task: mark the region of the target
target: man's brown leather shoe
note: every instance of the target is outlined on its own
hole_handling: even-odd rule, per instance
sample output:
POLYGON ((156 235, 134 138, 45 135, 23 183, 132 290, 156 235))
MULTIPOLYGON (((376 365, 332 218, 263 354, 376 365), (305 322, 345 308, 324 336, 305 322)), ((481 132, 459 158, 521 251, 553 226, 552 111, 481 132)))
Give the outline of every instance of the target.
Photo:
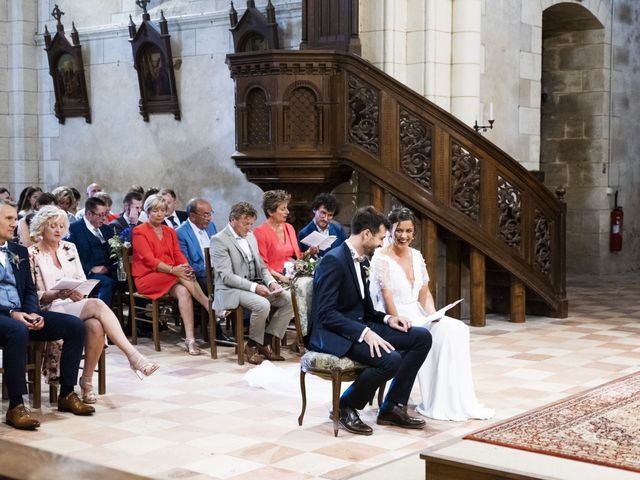
POLYGON ((20 404, 15 407, 7 411, 6 418, 6 423, 11 426, 17 429, 28 430, 34 430, 40 426, 40 422, 31 416, 30 411, 22 404, 20 404))
POLYGON ((255 347, 251 346, 247 343, 245 346, 244 352, 245 356, 245 360, 249 363, 256 365, 260 365, 263 359, 257 351, 255 347))
POLYGON ((267 359, 271 361, 284 361, 285 359, 283 356, 275 354, 272 349, 271 346, 265 346, 259 345, 256 347, 259 353, 267 359))
POLYGON ((70 392, 67 396, 58 398, 58 410, 62 412, 70 412, 76 415, 85 416, 90 415, 95 412, 94 407, 83 403, 75 392, 70 392))

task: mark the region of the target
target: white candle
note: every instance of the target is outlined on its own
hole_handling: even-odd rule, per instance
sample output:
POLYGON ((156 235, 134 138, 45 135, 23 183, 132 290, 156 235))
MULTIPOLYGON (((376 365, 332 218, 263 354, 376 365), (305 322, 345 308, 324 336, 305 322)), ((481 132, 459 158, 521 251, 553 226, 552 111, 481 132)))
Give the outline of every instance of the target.
POLYGON ((489 109, 489 120, 494 120, 493 111, 493 102, 490 102, 489 109))

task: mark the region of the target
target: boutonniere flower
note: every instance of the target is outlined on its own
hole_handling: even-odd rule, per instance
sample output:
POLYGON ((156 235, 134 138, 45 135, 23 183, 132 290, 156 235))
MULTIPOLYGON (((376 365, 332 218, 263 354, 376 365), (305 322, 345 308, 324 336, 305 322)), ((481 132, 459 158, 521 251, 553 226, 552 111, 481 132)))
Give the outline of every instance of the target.
POLYGON ((370 266, 368 265, 362 265, 364 271, 365 277, 365 281, 367 282, 369 281, 370 273, 370 266))
POLYGON ((21 258, 18 254, 12 253, 10 251, 11 258, 11 262, 14 266, 19 267, 20 263, 21 262, 25 259, 23 258, 21 258))

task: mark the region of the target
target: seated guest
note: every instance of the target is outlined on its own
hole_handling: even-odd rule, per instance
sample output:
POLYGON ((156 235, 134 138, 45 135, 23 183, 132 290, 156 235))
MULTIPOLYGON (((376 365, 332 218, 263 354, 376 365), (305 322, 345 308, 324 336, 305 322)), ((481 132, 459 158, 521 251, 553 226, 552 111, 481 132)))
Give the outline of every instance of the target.
POLYGON ((377 424, 414 429, 424 428, 425 421, 407 414, 407 403, 417 374, 431 347, 431 335, 425 328, 411 327, 411 320, 403 316, 391 315, 375 310, 369 293, 369 258, 382 244, 387 231, 387 220, 371 206, 356 210, 351 223, 351 235, 341 246, 330 251, 317 266, 314 277, 310 335, 309 344, 311 349, 340 357, 346 356, 367 366, 340 398, 338 419, 346 430, 354 434, 371 435, 374 430, 360 419, 357 410, 363 409, 383 382, 393 380, 378 413, 377 424))
POLYGON ((12 201, 12 198, 10 192, 7 188, 3 187, 0 187, 0 200, 8 201, 12 201))
MULTIPOLYGON (((182 223, 176 230, 180 247, 193 270, 197 281, 200 285, 204 293, 207 292, 204 249, 210 247, 211 237, 217 233, 215 225, 211 220, 213 212, 211 204, 206 200, 202 198, 193 198, 188 202, 186 211, 189 216, 186 222, 182 223)), ((217 324, 217 340, 226 341, 232 341, 222 330, 221 326, 217 324)))
POLYGON ((131 241, 131 232, 134 227, 141 224, 140 215, 143 204, 143 195, 136 191, 130 191, 125 196, 123 200, 123 213, 109 224, 119 236, 123 230, 129 228, 128 241, 131 241))
POLYGON ((48 341, 60 339, 64 341, 60 361, 60 397, 58 401, 58 410, 79 415, 89 415, 94 412, 94 408, 81 402, 74 390, 82 354, 85 335, 84 325, 77 317, 57 312, 42 312, 38 305, 38 298, 31 274, 27 249, 10 241, 16 226, 17 210, 14 203, 0 199, 0 345, 3 349, 3 365, 4 371, 3 388, 5 385, 10 399, 5 421, 8 425, 18 429, 34 429, 40 426, 39 422, 24 405, 23 396, 27 391, 25 380, 26 360, 26 353, 29 340, 48 341))
POLYGON ((56 205, 56 198, 51 193, 45 192, 38 197, 34 205, 34 211, 25 216, 18 221, 17 233, 18 241, 20 244, 27 248, 33 244, 30 235, 30 223, 34 215, 42 206, 49 205, 56 205))
POLYGON ((69 223, 73 223, 75 220, 75 216, 72 212, 74 209, 74 205, 76 201, 74 193, 71 188, 64 186, 59 186, 51 192, 56 198, 58 207, 65 211, 69 218, 69 223))
MULTIPOLYGON (((102 192, 102 186, 96 183, 92 183, 87 187, 86 192, 87 199, 90 198, 94 197, 97 193, 102 192)), ((76 213, 76 218, 77 220, 81 219, 84 215, 85 209, 83 208, 76 213)), ((109 207, 111 206, 110 204, 109 207)))
POLYGON ((85 203, 85 215, 81 220, 77 220, 69 226, 69 241, 75 243, 86 278, 100 280, 97 297, 110 306, 113 289, 116 284, 114 262, 111 258, 111 251, 107 240, 113 235, 113 230, 108 226, 104 224, 107 215, 108 209, 103 201, 96 197, 87 199, 85 203))
POLYGON ((329 248, 317 252, 320 257, 324 256, 330 249, 335 248, 342 244, 348 238, 342 226, 333 220, 334 216, 338 213, 338 205, 336 199, 332 194, 320 193, 314 199, 312 203, 313 219, 302 229, 298 233, 299 248, 303 252, 307 251, 310 247, 300 241, 316 230, 324 236, 334 235, 336 238, 329 248))
MULTIPOLYGON (((272 190, 264 192, 263 199, 263 210, 267 220, 255 229, 254 234, 258 244, 260 255, 271 274, 278 282, 288 283, 289 279, 285 275, 284 261, 302 258, 293 226, 286 222, 289 213, 288 206, 291 196, 283 190, 272 190)), ((307 250, 307 254, 314 255, 318 253, 318 247, 313 247, 307 250)))
POLYGON ((204 257, 204 249, 210 246, 211 237, 217 233, 215 225, 211 220, 213 212, 212 206, 207 200, 200 198, 193 198, 188 202, 187 207, 188 218, 186 222, 182 223, 176 230, 180 247, 193 270, 197 280, 203 290, 207 291, 204 257))
POLYGON ((42 192, 41 187, 28 186, 23 189, 20 194, 18 202, 18 214, 19 218, 23 217, 29 213, 33 212, 33 208, 36 200, 42 192))
POLYGON ((104 202, 107 207, 107 214, 106 223, 110 223, 119 217, 119 215, 111 211, 113 203, 111 196, 106 192, 103 191, 95 193, 94 197, 100 199, 104 202))
POLYGON ((147 222, 133 229, 133 248, 132 273, 138 292, 154 299, 159 298, 167 293, 178 300, 180 315, 184 324, 186 338, 185 343, 187 352, 191 355, 200 355, 201 351, 197 346, 194 336, 194 319, 192 297, 205 308, 208 308, 208 299, 197 282, 193 270, 180 249, 175 231, 164 224, 164 220, 166 209, 166 203, 162 195, 151 195, 145 202, 144 209, 148 218, 147 222))
POLYGON ((183 211, 176 211, 175 208, 177 197, 175 191, 169 188, 164 188, 159 192, 163 197, 167 204, 167 211, 165 220, 165 224, 169 226, 174 229, 176 229, 183 223, 187 220, 188 216, 187 212, 183 211))
MULTIPOLYGON (((70 187, 70 191, 71 190, 73 194, 74 200, 71 207, 70 206, 69 212, 73 214, 74 218, 77 213, 78 209, 78 205, 81 199, 81 195, 79 191, 74 187, 70 187)), ((70 219, 70 222, 73 222, 73 219, 70 219)))
POLYGON ((257 216, 255 208, 247 202, 241 202, 231 207, 228 225, 211 239, 212 260, 215 273, 215 291, 214 304, 216 311, 231 310, 241 306, 251 311, 249 337, 245 350, 246 360, 253 364, 261 364, 263 356, 269 360, 285 360, 282 356, 275 354, 271 347, 273 337, 282 338, 293 315, 290 293, 280 287, 261 258, 256 240, 251 230, 257 216), (277 308, 267 323, 272 307, 277 308))
MULTIPOLYGON (((117 318, 111 309, 102 300, 94 298, 86 298, 76 290, 51 290, 61 278, 69 278, 77 280, 86 280, 79 254, 74 244, 61 240, 68 228, 68 221, 63 211, 53 206, 45 206, 35 215, 31 225, 32 239, 38 242, 29 248, 29 255, 42 310, 66 313, 75 316, 86 322, 87 334, 85 341, 85 359, 80 384, 83 403, 95 403, 96 399, 92 384, 93 373, 104 347, 104 334, 108 337, 126 356, 133 371, 142 379, 144 375, 151 375, 160 366, 149 361, 133 347, 124 334, 117 318)), ((85 208, 88 216, 97 208, 91 202, 99 199, 87 199, 85 208)), ((86 218, 75 223, 83 222, 86 218)))

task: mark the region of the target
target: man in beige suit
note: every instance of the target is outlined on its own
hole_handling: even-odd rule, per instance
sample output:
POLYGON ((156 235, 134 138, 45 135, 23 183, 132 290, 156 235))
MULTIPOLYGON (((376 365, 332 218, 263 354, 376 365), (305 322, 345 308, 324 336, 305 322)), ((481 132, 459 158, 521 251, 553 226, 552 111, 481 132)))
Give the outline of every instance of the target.
POLYGON ((245 351, 247 361, 256 365, 262 362, 262 356, 270 360, 285 360, 282 356, 275 354, 271 347, 273 337, 282 338, 293 315, 290 295, 288 291, 284 291, 269 272, 260 256, 256 240, 251 230, 257 217, 256 209, 248 202, 241 202, 232 206, 229 216, 229 224, 219 233, 212 237, 211 242, 212 261, 215 274, 215 290, 214 307, 217 311, 233 309, 240 305, 251 311, 249 337, 245 351), (273 306, 276 310, 268 321, 269 314, 273 306))

